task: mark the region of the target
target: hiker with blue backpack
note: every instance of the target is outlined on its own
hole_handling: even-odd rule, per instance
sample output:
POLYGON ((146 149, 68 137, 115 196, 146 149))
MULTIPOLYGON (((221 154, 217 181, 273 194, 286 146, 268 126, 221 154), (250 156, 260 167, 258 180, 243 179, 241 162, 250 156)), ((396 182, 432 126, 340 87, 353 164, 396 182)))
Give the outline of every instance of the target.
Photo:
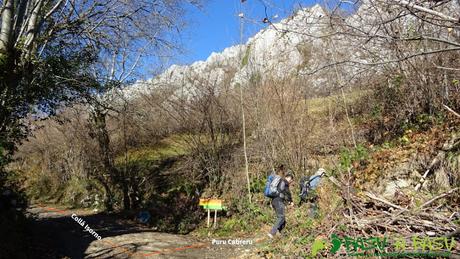
POLYGON ((271 174, 268 178, 264 192, 264 195, 272 199, 271 202, 272 206, 275 211, 277 218, 276 222, 271 230, 268 234, 269 238, 273 238, 277 232, 281 232, 284 228, 286 224, 285 213, 285 203, 289 203, 289 205, 292 205, 292 196, 289 189, 289 185, 293 180, 293 174, 286 174, 284 165, 279 165, 275 173, 271 174))

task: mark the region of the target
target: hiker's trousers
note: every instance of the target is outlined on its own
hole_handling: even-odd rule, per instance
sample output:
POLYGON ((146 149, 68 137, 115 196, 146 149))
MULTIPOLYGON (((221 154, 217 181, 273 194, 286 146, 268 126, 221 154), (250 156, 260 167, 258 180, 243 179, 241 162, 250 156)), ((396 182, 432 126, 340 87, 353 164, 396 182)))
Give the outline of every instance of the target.
POLYGON ((279 231, 281 232, 285 226, 286 222, 285 217, 285 206, 282 198, 278 197, 277 197, 273 199, 272 200, 272 207, 274 208, 276 215, 277 218, 275 223, 271 231, 269 232, 273 235, 274 235, 279 231))

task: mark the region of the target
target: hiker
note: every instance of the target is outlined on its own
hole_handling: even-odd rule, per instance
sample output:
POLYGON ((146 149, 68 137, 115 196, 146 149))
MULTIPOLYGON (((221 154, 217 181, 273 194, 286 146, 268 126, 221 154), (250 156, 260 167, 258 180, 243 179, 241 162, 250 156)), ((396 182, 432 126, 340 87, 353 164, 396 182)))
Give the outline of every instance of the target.
POLYGON ((286 224, 285 213, 285 203, 289 203, 290 206, 292 206, 292 197, 289 188, 290 183, 292 183, 293 179, 293 175, 289 173, 287 175, 283 164, 277 167, 276 175, 271 175, 268 180, 265 192, 264 192, 266 196, 272 198, 271 204, 276 213, 277 219, 272 229, 268 234, 269 238, 273 238, 277 232, 281 232, 284 228, 286 224))
POLYGON ((301 178, 299 182, 300 194, 299 193, 300 199, 299 206, 301 206, 303 202, 304 203, 310 202, 312 205, 312 215, 316 214, 317 209, 317 205, 316 203, 317 199, 316 190, 318 186, 320 183, 322 177, 325 176, 326 171, 322 168, 319 168, 316 172, 316 173, 309 177, 305 176, 301 178))

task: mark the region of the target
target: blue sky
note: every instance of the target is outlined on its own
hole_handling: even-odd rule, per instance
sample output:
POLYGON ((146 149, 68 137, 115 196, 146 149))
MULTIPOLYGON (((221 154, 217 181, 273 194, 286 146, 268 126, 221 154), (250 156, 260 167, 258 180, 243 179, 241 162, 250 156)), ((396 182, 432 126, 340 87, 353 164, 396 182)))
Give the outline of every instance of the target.
POLYGON ((209 0, 201 10, 191 6, 187 7, 188 13, 186 18, 188 25, 182 33, 182 43, 185 53, 179 55, 170 63, 181 64, 188 64, 198 60, 204 60, 213 52, 220 52, 225 48, 239 43, 240 27, 238 15, 241 7, 245 13, 244 26, 244 40, 245 40, 267 26, 261 21, 265 16, 265 10, 264 3, 267 7, 267 14, 273 18, 276 14, 278 19, 273 19, 274 22, 286 17, 296 8, 303 7, 308 7, 323 1, 307 0, 247 0, 243 3, 239 0, 209 0))

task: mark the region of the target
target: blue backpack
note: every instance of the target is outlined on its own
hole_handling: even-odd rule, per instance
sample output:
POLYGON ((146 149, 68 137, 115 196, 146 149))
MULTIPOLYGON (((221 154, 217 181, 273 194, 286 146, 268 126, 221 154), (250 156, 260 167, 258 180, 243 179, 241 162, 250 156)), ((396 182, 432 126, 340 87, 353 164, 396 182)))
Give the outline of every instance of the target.
POLYGON ((264 191, 264 195, 267 197, 271 198, 275 198, 279 196, 278 186, 281 180, 281 177, 272 173, 268 176, 266 184, 264 191))

